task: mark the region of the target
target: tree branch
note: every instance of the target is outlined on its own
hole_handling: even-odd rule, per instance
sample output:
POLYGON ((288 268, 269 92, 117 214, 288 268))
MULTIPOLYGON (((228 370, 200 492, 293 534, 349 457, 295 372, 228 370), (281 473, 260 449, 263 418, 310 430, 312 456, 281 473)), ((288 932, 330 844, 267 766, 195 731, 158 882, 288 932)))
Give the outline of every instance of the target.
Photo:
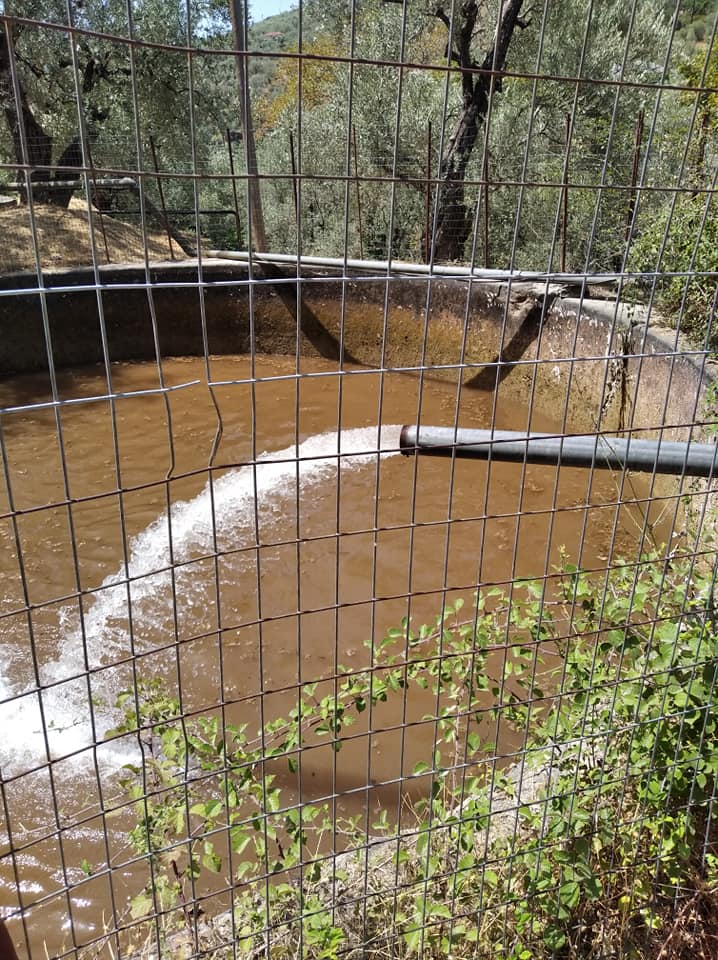
MULTIPOLYGON (((19 76, 17 80, 17 96, 12 74, 11 58, 14 54, 10 32, 12 26, 6 22, 4 29, 0 29, 0 87, 8 92, 3 106, 6 121, 12 140, 16 161, 21 168, 26 162, 32 167, 46 168, 31 171, 31 179, 41 181, 49 179, 52 150, 52 140, 37 120, 28 102, 24 87, 19 76), (27 156, 26 158, 21 133, 24 129, 27 156)), ((40 203, 46 199, 39 190, 35 195, 40 203)), ((26 199, 22 193, 21 199, 26 199)))
POLYGON ((449 18, 441 6, 438 6, 434 12, 434 16, 436 17, 446 26, 447 30, 450 30, 451 23, 449 18))
MULTIPOLYGON (((456 62, 457 64, 461 64, 461 59, 460 54, 451 47, 451 37, 449 37, 444 52, 444 56, 448 57, 451 62, 456 62)), ((450 34, 451 26, 451 22, 449 18, 442 7, 437 7, 434 12, 434 16, 442 22, 450 34)))

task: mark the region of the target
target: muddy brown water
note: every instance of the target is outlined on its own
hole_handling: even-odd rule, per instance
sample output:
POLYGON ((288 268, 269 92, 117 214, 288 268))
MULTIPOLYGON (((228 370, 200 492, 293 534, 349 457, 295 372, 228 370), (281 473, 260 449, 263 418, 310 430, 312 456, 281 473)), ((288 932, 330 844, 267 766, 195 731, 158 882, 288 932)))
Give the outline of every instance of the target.
MULTIPOLYGON (((297 699, 292 685, 331 675, 338 663, 359 668, 367 662, 366 642, 410 615, 416 624, 434 616, 447 596, 470 597, 478 584, 541 576, 553 570, 562 547, 584 566, 604 566, 609 553, 633 554, 643 522, 642 507, 628 502, 617 508, 617 487, 612 475, 573 469, 404 457, 396 454, 399 424, 417 422, 481 428, 491 424, 493 398, 487 394, 395 373, 344 371, 325 361, 302 361, 300 380, 292 357, 212 359, 215 407, 200 359, 164 361, 164 382, 177 390, 116 398, 113 409, 107 399, 39 409, 50 397, 46 377, 23 377, 0 385, 0 407, 21 409, 1 417, 7 478, 0 488, 0 730, 4 812, 0 854, 0 910, 26 913, 9 924, 21 954, 51 955, 100 936, 114 904, 121 913, 141 881, 127 845, 127 821, 101 815, 120 800, 117 770, 134 755, 129 745, 102 738, 116 720, 115 698, 139 676, 163 676, 181 692, 184 710, 202 710, 231 700, 230 719, 250 722, 286 713, 297 699), (83 859, 92 866, 93 877, 84 876, 83 859)), ((359 737, 337 755, 326 749, 310 750, 301 764, 304 797, 342 794, 342 812, 372 815, 382 806, 396 816, 399 779, 432 754, 434 725, 420 722, 432 701, 409 700, 404 718, 413 724, 401 740, 402 702, 374 712, 371 737, 359 737)), ((101 369, 59 374, 58 392, 63 400, 106 396, 108 387, 101 369)), ((114 394, 158 390, 156 365, 128 364, 112 367, 114 394)), ((496 428, 553 431, 561 424, 513 402, 496 408, 496 428)))

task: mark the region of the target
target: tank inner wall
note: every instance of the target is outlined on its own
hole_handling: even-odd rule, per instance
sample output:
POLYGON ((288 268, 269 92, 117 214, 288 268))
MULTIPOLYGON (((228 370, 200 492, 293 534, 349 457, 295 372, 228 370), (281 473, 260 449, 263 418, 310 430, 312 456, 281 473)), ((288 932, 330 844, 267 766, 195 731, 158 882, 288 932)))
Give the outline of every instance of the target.
MULTIPOLYGON (((160 357, 203 356, 206 342, 210 355, 296 354, 298 321, 301 328, 300 354, 377 368, 426 368, 430 377, 454 381, 460 374, 467 387, 531 401, 542 412, 564 411, 570 430, 643 429, 650 438, 663 423, 666 439, 689 439, 689 424, 700 418, 702 392, 710 379, 701 354, 679 355, 674 334, 653 331, 625 308, 610 302, 566 297, 539 284, 478 283, 462 279, 397 276, 379 278, 357 274, 347 278, 331 270, 306 271, 298 280, 295 270, 263 264, 254 267, 251 281, 245 265, 211 260, 202 264, 202 287, 198 288, 196 262, 152 266, 148 287, 144 267, 136 265, 102 267, 98 291, 92 269, 63 269, 42 274, 55 369, 104 363, 99 304, 102 308, 110 362, 157 359, 152 319, 155 314, 160 357)), ((0 330, 0 375, 49 370, 40 293, 35 274, 17 274, 0 279, 0 330)))

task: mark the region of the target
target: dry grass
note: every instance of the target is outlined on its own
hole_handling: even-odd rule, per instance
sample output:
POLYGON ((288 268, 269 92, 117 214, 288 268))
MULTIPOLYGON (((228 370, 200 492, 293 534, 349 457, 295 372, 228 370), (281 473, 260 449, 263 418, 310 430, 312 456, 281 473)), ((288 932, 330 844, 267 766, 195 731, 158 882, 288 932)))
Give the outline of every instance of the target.
POLYGON ((694 892, 680 904, 672 917, 666 917, 662 941, 655 960, 714 960, 718 955, 718 890, 706 886, 699 881, 694 892))
MULTIPOLYGON (((42 269, 91 265, 93 261, 86 201, 73 198, 68 209, 36 204, 34 212, 42 269)), ((3 241, 0 247, 0 274, 36 269, 29 212, 27 206, 0 207, 0 231, 3 241)), ((98 213, 96 209, 92 208, 97 261, 101 264, 109 262, 122 263, 144 260, 144 240, 140 229, 98 213), (109 261, 105 247, 106 235, 109 261)), ((167 236, 154 230, 148 236, 148 255, 151 262, 171 259, 167 236)), ((175 258, 182 259, 186 255, 173 243, 175 258)))

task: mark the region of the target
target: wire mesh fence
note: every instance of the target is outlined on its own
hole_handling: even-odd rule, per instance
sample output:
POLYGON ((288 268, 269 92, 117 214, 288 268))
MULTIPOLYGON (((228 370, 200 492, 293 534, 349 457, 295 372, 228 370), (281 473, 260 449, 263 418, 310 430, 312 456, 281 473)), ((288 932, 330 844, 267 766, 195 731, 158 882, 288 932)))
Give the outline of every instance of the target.
POLYGON ((0 259, 0 573, 0 955, 12 958, 311 957, 693 958, 715 956, 718 939, 715 557, 713 321, 716 297, 716 4, 584 1, 580 3, 307 2, 266 21, 244 4, 12 1, 0 14, 0 222, 4 228, 0 259))

